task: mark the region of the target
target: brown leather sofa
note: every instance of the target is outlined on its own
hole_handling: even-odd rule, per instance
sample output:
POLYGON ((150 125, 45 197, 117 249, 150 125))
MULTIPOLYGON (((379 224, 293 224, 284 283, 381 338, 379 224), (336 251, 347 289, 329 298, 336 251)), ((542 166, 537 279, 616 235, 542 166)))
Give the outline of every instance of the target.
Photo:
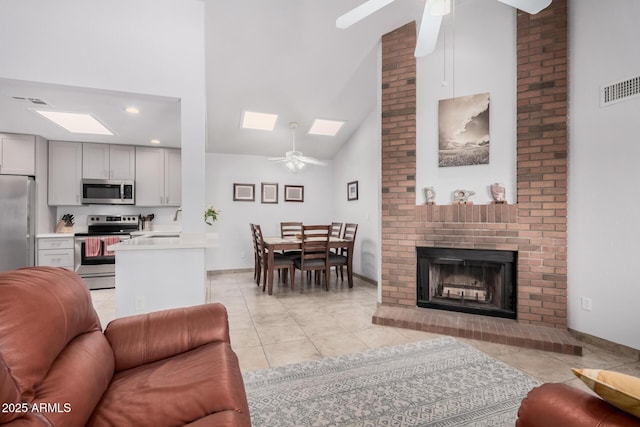
POLYGON ((230 345, 227 312, 222 304, 208 304, 117 319, 111 322, 103 333, 89 293, 81 279, 74 273, 61 268, 35 267, 0 273, 0 407, 0 424, 15 426, 204 426, 251 426, 244 386, 237 358, 230 345))
POLYGON ((516 427, 633 427, 640 427, 640 419, 626 413, 620 410, 598 397, 563 383, 546 383, 531 390, 522 402, 518 412, 516 427))

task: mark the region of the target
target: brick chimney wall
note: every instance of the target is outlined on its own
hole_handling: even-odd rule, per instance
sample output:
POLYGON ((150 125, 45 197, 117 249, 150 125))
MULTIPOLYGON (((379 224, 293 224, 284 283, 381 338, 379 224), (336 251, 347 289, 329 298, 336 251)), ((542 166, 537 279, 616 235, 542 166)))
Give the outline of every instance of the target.
POLYGON ((518 11, 517 28, 517 203, 513 205, 416 205, 416 63, 413 53, 416 37, 415 23, 410 23, 382 37, 382 305, 416 308, 416 246, 510 250, 518 252, 518 322, 567 328, 567 268, 566 264, 567 240, 567 0, 555 0, 550 7, 534 16, 518 11))

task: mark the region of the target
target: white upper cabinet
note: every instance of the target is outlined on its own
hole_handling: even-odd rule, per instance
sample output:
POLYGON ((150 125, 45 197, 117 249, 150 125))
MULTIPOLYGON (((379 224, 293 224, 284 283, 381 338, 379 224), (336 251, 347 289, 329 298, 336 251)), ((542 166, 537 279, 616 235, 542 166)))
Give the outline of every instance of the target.
POLYGON ((0 174, 25 175, 35 176, 35 137, 30 135, 20 135, 0 134, 0 174))
POLYGON ((82 176, 89 179, 124 179, 131 180, 135 179, 135 147, 124 145, 116 145, 92 143, 83 143, 82 176))
POLYGON ((53 206, 56 205, 81 205, 82 157, 83 144, 73 142, 49 141, 48 174, 48 204, 53 206))
POLYGON ((165 149, 165 197, 166 205, 173 206, 180 206, 181 204, 182 177, 181 164, 181 151, 176 149, 165 149))
POLYGON ((110 165, 110 179, 120 179, 135 180, 135 146, 117 145, 109 145, 110 165))
POLYGON ((136 206, 180 206, 181 202, 181 155, 180 150, 149 147, 136 147, 136 179, 136 206))

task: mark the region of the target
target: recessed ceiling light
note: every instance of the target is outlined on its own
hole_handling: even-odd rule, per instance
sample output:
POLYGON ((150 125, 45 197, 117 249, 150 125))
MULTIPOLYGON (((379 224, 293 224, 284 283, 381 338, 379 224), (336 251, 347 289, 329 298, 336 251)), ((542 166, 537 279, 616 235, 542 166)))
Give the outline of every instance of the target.
POLYGON ((308 133, 314 135, 335 136, 344 124, 344 121, 340 121, 319 119, 315 119, 315 120, 308 133))
POLYGON ((108 135, 112 135, 114 134, 95 118, 91 114, 79 113, 73 113, 50 111, 33 110, 60 126, 73 133, 108 135))
POLYGON ((243 114, 241 126, 242 128, 249 129, 266 130, 271 131, 273 130, 278 116, 275 114, 262 113, 249 111, 244 111, 243 114))
POLYGON ((134 114, 138 114, 140 111, 137 107, 131 106, 127 107, 126 106, 125 110, 127 113, 134 114))
POLYGON ((155 144, 160 144, 160 140, 156 139, 152 139, 151 141, 150 139, 150 143, 155 144))

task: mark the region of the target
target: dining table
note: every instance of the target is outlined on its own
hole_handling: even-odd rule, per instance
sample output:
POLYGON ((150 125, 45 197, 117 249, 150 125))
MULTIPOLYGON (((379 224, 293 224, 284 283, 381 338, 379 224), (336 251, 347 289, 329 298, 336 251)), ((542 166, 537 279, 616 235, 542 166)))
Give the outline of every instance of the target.
MULTIPOLYGON (((274 273, 273 270, 275 252, 282 251, 301 250, 302 240, 294 237, 285 238, 279 237, 266 237, 263 239, 264 247, 268 253, 267 269, 268 289, 269 296, 272 294, 273 280, 274 273)), ((336 237, 330 237, 329 242, 329 249, 339 248, 347 248, 347 268, 348 284, 349 288, 353 288, 352 262, 353 258, 354 240, 350 240, 336 237)))

